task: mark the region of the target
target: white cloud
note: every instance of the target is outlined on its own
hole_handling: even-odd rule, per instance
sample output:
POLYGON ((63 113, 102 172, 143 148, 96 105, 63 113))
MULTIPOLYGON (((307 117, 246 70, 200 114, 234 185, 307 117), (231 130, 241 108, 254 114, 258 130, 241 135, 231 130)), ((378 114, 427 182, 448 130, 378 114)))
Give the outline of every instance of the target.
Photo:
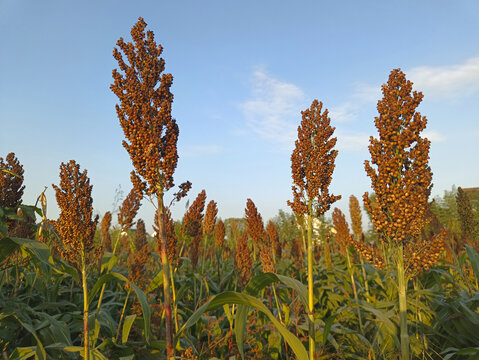
POLYGON ((353 121, 357 119, 357 113, 358 109, 357 106, 354 102, 346 102, 338 106, 332 108, 329 112, 329 116, 333 122, 337 122, 341 123, 353 121))
POLYGON ((435 143, 439 142, 443 142, 447 139, 445 137, 438 132, 433 130, 431 131, 426 130, 420 135, 430 140, 431 142, 435 143))
POLYGON ((459 64, 444 66, 422 66, 413 68, 406 72, 407 78, 414 82, 414 88, 419 90, 424 93, 426 97, 449 98, 456 98, 466 95, 470 95, 479 92, 479 56, 468 59, 463 63, 459 64))
POLYGON ((283 82, 269 75, 263 69, 259 69, 253 72, 253 98, 241 104, 241 108, 243 112, 249 127, 260 136, 266 140, 274 143, 282 145, 289 149, 294 143, 296 137, 297 127, 300 123, 302 110, 306 101, 306 97, 303 91, 297 86, 291 83, 283 82))
POLYGON ((351 134, 346 134, 339 132, 334 135, 338 137, 336 148, 340 151, 350 151, 354 152, 363 151, 367 151, 369 144, 369 135, 361 133, 351 134))
POLYGON ((210 155, 215 155, 223 152, 223 148, 221 146, 215 145, 188 145, 190 146, 185 146, 180 152, 182 156, 188 157, 192 157, 210 155))

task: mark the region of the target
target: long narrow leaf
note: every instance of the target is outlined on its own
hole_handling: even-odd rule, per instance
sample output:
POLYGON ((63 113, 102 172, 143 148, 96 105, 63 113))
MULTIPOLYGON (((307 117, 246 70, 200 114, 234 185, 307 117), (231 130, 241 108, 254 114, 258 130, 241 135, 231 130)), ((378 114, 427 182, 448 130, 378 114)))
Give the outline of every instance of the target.
POLYGON ((242 304, 257 309, 265 314, 275 326, 296 355, 297 359, 302 360, 308 360, 308 354, 301 341, 284 327, 274 316, 260 300, 249 295, 230 291, 226 291, 213 297, 195 312, 191 316, 178 332, 175 337, 175 342, 177 342, 182 332, 196 323, 201 318, 202 314, 208 311, 213 310, 225 304, 242 304))

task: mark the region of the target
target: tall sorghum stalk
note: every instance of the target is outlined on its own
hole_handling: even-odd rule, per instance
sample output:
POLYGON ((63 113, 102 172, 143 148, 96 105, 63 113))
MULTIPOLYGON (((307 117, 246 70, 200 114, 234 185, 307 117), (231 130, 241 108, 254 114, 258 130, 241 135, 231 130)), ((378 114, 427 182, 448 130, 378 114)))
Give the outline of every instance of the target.
POLYGON ((197 196, 186 212, 183 219, 183 224, 182 231, 184 235, 188 236, 191 240, 189 251, 190 259, 194 269, 198 264, 201 240, 203 231, 202 228, 204 214, 203 213, 205 207, 206 195, 205 190, 202 190, 197 196))
POLYGON ((295 142, 295 148, 291 156, 294 200, 288 202, 297 217, 307 215, 307 241, 308 263, 308 314, 310 322, 309 343, 309 359, 314 360, 315 344, 314 317, 313 278, 313 254, 312 231, 312 218, 322 216, 339 197, 329 194, 329 186, 331 182, 337 150, 333 150, 337 139, 332 137, 335 128, 331 127, 327 109, 322 112, 323 103, 314 100, 310 108, 302 112, 302 120, 298 130, 298 138, 295 142))
POLYGON ((87 265, 92 259, 92 255, 94 248, 93 240, 98 220, 98 215, 93 221, 92 216, 93 209, 91 193, 92 187, 87 176, 87 171, 80 172, 80 167, 72 159, 69 163, 60 165, 60 186, 52 185, 56 192, 56 197, 60 212, 59 219, 53 223, 63 244, 63 248, 60 251, 63 258, 78 270, 81 275, 83 294, 83 334, 84 358, 88 360, 90 355, 89 346, 88 311, 87 265))
POLYGON ((211 239, 213 235, 216 223, 216 218, 218 211, 216 202, 212 199, 208 204, 206 209, 204 218, 202 226, 203 234, 203 248, 202 271, 202 275, 204 272, 204 268, 207 255, 208 246, 211 239))
POLYGON ((370 138, 371 163, 365 160, 365 169, 371 180, 375 196, 375 205, 367 193, 363 196, 365 206, 370 215, 376 231, 380 234, 380 239, 386 248, 390 249, 391 259, 397 270, 400 324, 401 359, 409 360, 409 338, 407 326, 407 296, 408 280, 422 269, 426 270, 438 260, 440 250, 444 241, 439 237, 429 241, 422 240, 420 234, 426 222, 425 214, 428 206, 427 202, 431 189, 432 174, 428 164, 430 141, 419 134, 425 129, 428 120, 415 110, 422 100, 423 94, 412 90, 412 84, 398 68, 391 72, 387 83, 382 86, 383 97, 376 106, 380 115, 374 119, 380 138, 370 138))
MULTIPOLYGON (((362 222, 362 218, 361 211, 358 199, 352 194, 349 199, 349 207, 352 226, 353 234, 354 232, 354 237, 356 241, 363 241, 362 222)), ((364 265, 364 261, 362 256, 359 256, 361 264, 361 267, 364 281, 366 296, 367 294, 367 301, 369 301, 369 286, 366 271, 364 265)))
POLYGON ((220 220, 217 224, 215 228, 215 249, 217 261, 217 268, 218 278, 219 290, 221 293, 221 257, 223 250, 225 238, 225 234, 226 232, 224 223, 220 220))
MULTIPOLYGON (((141 197, 136 192, 134 187, 123 201, 119 209, 117 217, 120 228, 114 244, 111 250, 114 255, 121 240, 124 248, 125 253, 129 253, 130 249, 127 231, 133 226, 133 221, 136 216, 141 205, 141 197)), ((104 230, 103 227, 111 224, 111 213, 107 212, 105 215, 101 225, 101 233, 103 238, 111 238, 108 232, 108 228, 104 230), (108 219, 107 217, 109 213, 109 223, 104 225, 103 221, 108 219)), ((100 293, 97 309, 100 309, 107 283, 105 282, 102 286, 100 293)), ((110 249, 111 247, 111 239, 110 241, 110 249)))
MULTIPOLYGON (((191 240, 189 248, 189 256, 193 271, 195 271, 198 263, 202 233, 203 212, 204 210, 206 198, 206 194, 205 190, 202 190, 195 199, 184 215, 182 231, 184 235, 188 236, 191 240)), ((200 297, 197 292, 197 288, 196 275, 193 278, 193 287, 195 311, 199 304, 200 297)), ((202 282, 200 282, 200 291, 202 291, 202 282)))
MULTIPOLYGON (((168 360, 174 358, 173 335, 171 308, 170 270, 167 253, 167 240, 165 228, 165 193, 174 186, 173 177, 178 158, 177 151, 178 127, 171 115, 173 96, 170 90, 173 79, 172 75, 163 73, 166 64, 160 56, 163 50, 161 45, 156 44, 152 30, 145 33, 146 23, 141 17, 131 30, 132 42, 125 43, 122 37, 117 42, 118 49, 114 47, 113 54, 118 63, 119 69, 113 69, 114 82, 110 88, 119 99, 120 104, 115 107, 126 139, 122 144, 130 155, 134 168, 131 174, 131 179, 135 189, 140 198, 145 194, 151 197, 156 195, 156 203, 160 244, 160 256, 163 272, 163 288, 164 298, 166 350, 168 360)), ((184 196, 191 186, 189 182, 180 185, 180 191, 175 194, 177 200, 184 196)))
POLYGON ((363 334, 363 326, 361 317, 359 300, 357 292, 352 263, 349 249, 351 242, 351 236, 348 224, 343 213, 338 208, 334 208, 332 216, 333 223, 335 231, 335 239, 339 246, 341 254, 346 257, 347 264, 347 268, 350 276, 352 289, 356 304, 357 308, 357 314, 361 333, 363 334))

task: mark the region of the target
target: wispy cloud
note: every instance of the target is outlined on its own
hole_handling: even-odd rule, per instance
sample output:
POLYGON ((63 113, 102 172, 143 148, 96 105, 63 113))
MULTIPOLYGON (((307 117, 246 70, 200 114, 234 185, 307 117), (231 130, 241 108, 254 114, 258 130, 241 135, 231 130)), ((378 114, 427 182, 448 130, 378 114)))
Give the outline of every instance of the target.
POLYGON ((468 59, 464 63, 445 66, 422 66, 413 68, 405 73, 414 83, 414 87, 420 90, 428 97, 436 97, 441 99, 448 98, 456 98, 466 95, 470 95, 479 92, 479 56, 468 59))
POLYGON ((369 135, 362 133, 344 133, 339 131, 334 134, 337 136, 337 149, 341 151, 350 152, 367 151, 369 144, 369 135))
POLYGON ((334 119, 334 122, 344 123, 353 121, 357 119, 357 115, 358 107, 356 103, 352 102, 346 102, 338 106, 334 107, 329 111, 329 115, 331 119, 334 119))
POLYGON ((433 143, 437 143, 446 141, 446 137, 440 134, 439 132, 435 131, 429 131, 427 130, 423 132, 423 136, 428 139, 433 143))
POLYGON ((184 147, 181 151, 181 155, 187 157, 198 157, 210 155, 214 155, 219 154, 223 152, 223 148, 221 146, 215 145, 189 145, 184 147))
POLYGON ((252 82, 253 80, 252 98, 240 105, 248 125, 253 131, 266 140, 283 146, 288 149, 293 146, 300 117, 300 112, 303 108, 306 101, 306 97, 302 89, 294 84, 281 81, 268 74, 262 69, 258 69, 253 73, 252 82))
MULTIPOLYGON (((411 80, 414 84, 414 89, 422 92, 428 100, 452 100, 465 95, 470 95, 479 93, 479 56, 468 59, 462 63, 444 66, 418 66, 405 71, 407 79, 411 80)), ((381 84, 358 83, 354 85, 354 89, 348 100, 341 104, 331 109, 331 118, 338 122, 342 122, 351 121, 357 119, 359 110, 366 105, 375 103, 382 98, 381 88, 381 84)), ((435 141, 443 141, 445 138, 436 133, 435 141)))

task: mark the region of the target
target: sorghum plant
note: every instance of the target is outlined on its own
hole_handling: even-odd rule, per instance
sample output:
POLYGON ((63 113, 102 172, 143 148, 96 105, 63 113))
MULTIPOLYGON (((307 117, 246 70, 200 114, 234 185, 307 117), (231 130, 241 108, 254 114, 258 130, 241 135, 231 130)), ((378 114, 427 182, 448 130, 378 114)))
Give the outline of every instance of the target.
MULTIPOLYGON (((129 193, 122 203, 119 209, 118 218, 118 222, 120 226, 120 231, 119 235, 122 240, 124 240, 125 244, 128 245, 128 237, 127 232, 133 225, 133 221, 136 216, 141 205, 141 197, 137 193, 134 187, 129 193)), ((114 245, 113 250, 115 254, 119 239, 117 239, 114 245)), ((129 245, 125 247, 128 249, 129 245)))
POLYGON ((313 263, 312 218, 320 216, 330 209, 331 204, 340 199, 340 196, 336 196, 329 193, 329 188, 332 178, 332 174, 335 166, 334 162, 338 151, 333 149, 338 139, 332 137, 335 128, 331 127, 327 109, 322 112, 323 104, 314 99, 311 107, 301 112, 302 120, 298 130, 298 138, 295 142, 295 148, 291 156, 293 187, 293 201, 288 203, 298 218, 307 214, 307 241, 308 263, 308 295, 309 307, 308 311, 310 322, 309 345, 309 359, 314 360, 315 345, 314 322, 313 277, 312 269, 313 263))
POLYGON ((340 209, 334 208, 332 216, 332 219, 335 231, 334 235, 337 243, 339 247, 341 254, 346 257, 347 262, 347 266, 351 281, 351 285, 353 290, 353 294, 356 302, 358 319, 361 331, 362 333, 362 321, 360 311, 359 303, 352 265, 351 257, 349 249, 352 240, 352 236, 350 232, 349 226, 346 220, 345 216, 340 209))
POLYGON ((187 210, 184 216, 183 223, 183 233, 188 236, 192 239, 190 246, 190 259, 194 268, 197 266, 202 233, 203 213, 205 205, 206 195, 205 190, 202 190, 197 196, 194 201, 191 205, 187 210))
POLYGON ((202 226, 203 230, 204 243, 203 256, 203 268, 202 273, 204 269, 204 264, 206 260, 206 257, 210 257, 211 252, 212 248, 208 248, 209 246, 209 239, 213 237, 214 230, 216 223, 216 218, 218 211, 216 202, 212 199, 208 204, 206 210, 202 226))
POLYGON ((106 251, 110 252, 112 251, 111 242, 110 229, 112 217, 111 211, 107 211, 104 215, 101 222, 100 230, 100 234, 104 248, 106 251))
POLYGON ((252 240, 253 244, 253 257, 256 262, 256 254, 257 248, 260 248, 262 239, 263 239, 264 229, 262 218, 256 207, 254 203, 251 199, 247 199, 247 202, 245 210, 245 217, 244 217, 248 231, 248 233, 252 240))
POLYGON ((239 283, 240 287, 244 287, 249 281, 251 277, 252 264, 252 260, 248 243, 248 235, 245 230, 241 236, 236 237, 236 246, 235 261, 236 267, 239 273, 239 283))
POLYGON ((281 258, 282 252, 282 248, 281 244, 279 240, 279 236, 278 231, 275 224, 270 220, 267 225, 266 227, 266 231, 265 235, 269 238, 268 242, 271 244, 274 261, 275 262, 280 260, 281 258))
POLYGON ((24 171, 22 166, 14 153, 9 153, 4 160, 0 156, 0 169, 4 171, 0 171, 0 207, 8 207, 15 208, 20 205, 25 186, 23 184, 23 175, 24 171))
POLYGON ((380 239, 393 249, 392 260, 397 267, 398 290, 399 294, 401 356, 404 360, 409 359, 409 340, 407 328, 407 285, 409 277, 407 271, 417 257, 429 256, 428 250, 424 248, 419 236, 425 224, 425 213, 427 209, 427 202, 431 189, 432 174, 428 164, 430 141, 419 134, 426 128, 427 119, 415 110, 422 100, 423 94, 412 90, 412 83, 406 79, 405 74, 398 68, 391 72, 387 83, 382 86, 383 97, 376 106, 380 115, 374 119, 380 138, 371 137, 369 149, 371 156, 371 162, 365 160, 365 169, 371 180, 377 206, 373 206, 367 192, 363 197, 365 206, 371 216, 375 229, 380 235, 380 239))
POLYGON ((220 273, 221 265, 221 256, 223 252, 224 248, 225 236, 226 231, 225 226, 222 220, 221 220, 216 224, 215 229, 215 249, 217 261, 218 285, 219 283, 221 287, 221 271, 220 273))
MULTIPOLYGON (((352 228, 355 240, 359 242, 364 242, 364 237, 362 229, 362 217, 361 210, 358 199, 352 194, 349 199, 349 206, 352 228)), ((366 293, 369 294, 369 286, 366 271, 364 267, 364 261, 362 256, 360 254, 359 258, 361 263, 362 271, 366 293)))
POLYGON ((60 186, 52 185, 56 193, 57 202, 60 209, 60 214, 58 220, 53 223, 63 244, 63 248, 60 250, 62 257, 78 270, 81 275, 84 302, 83 317, 84 336, 83 340, 85 359, 89 360, 88 307, 87 270, 87 264, 91 259, 94 248, 93 238, 95 233, 98 217, 92 220, 92 214, 93 210, 91 193, 92 189, 86 170, 80 173, 80 166, 72 160, 66 164, 62 163, 60 166, 60 186))
MULTIPOLYGON (((157 204, 159 234, 161 245, 160 257, 162 262, 166 337, 166 350, 168 360, 174 357, 172 320, 171 313, 170 275, 167 252, 167 239, 165 225, 165 211, 164 196, 167 191, 174 186, 173 175, 177 165, 178 156, 177 151, 178 127, 171 114, 173 95, 170 91, 173 79, 172 75, 164 73, 165 63, 160 56, 164 48, 155 42, 153 31, 144 32, 147 24, 141 17, 131 30, 132 42, 126 43, 121 37, 117 43, 118 49, 114 47, 113 54, 118 63, 119 69, 113 69, 114 82, 110 87, 121 103, 115 107, 126 138, 122 143, 129 154, 135 169, 131 172, 131 179, 138 196, 156 196, 157 204)), ((175 196, 178 200, 185 195, 191 184, 187 182, 181 186, 179 192, 175 196)))
POLYGON ((351 195, 349 199, 349 207, 352 227, 353 233, 356 240, 359 241, 361 240, 363 235, 362 228, 362 218, 361 211, 358 199, 353 195, 351 195))

